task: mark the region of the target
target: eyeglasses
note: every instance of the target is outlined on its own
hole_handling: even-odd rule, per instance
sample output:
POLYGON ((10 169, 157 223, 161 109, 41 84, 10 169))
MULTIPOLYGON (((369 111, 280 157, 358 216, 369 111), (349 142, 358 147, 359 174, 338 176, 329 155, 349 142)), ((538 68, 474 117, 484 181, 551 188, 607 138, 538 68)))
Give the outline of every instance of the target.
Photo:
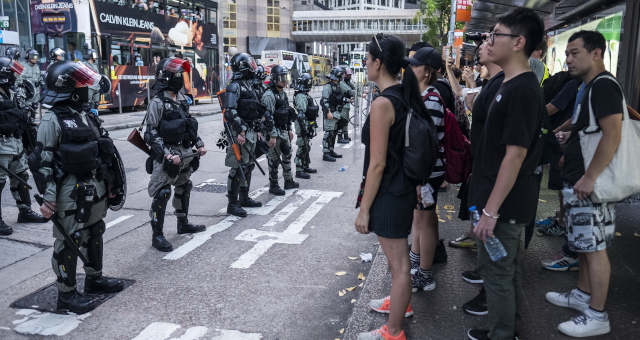
POLYGON ((521 36, 517 34, 503 33, 497 33, 493 31, 488 34, 488 37, 485 36, 485 39, 487 39, 487 37, 490 44, 490 45, 494 45, 495 41, 495 37, 498 36, 517 37, 521 36))

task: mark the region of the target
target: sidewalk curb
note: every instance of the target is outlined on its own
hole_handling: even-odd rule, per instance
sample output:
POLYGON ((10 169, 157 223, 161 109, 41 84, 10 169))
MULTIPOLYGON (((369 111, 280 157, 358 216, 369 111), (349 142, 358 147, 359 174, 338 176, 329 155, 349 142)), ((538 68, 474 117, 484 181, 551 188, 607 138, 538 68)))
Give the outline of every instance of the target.
MULTIPOLYGON (((130 128, 137 127, 141 124, 137 122, 135 123, 128 123, 113 125, 108 125, 104 127, 107 131, 113 131, 130 128)), ((212 112, 195 112, 191 113, 192 116, 197 117, 207 116, 221 113, 221 111, 216 111, 212 112)))
POLYGON ((365 282, 365 284, 354 306, 352 313, 347 322, 347 326, 342 340, 353 340, 357 339, 358 333, 372 330, 380 327, 380 324, 375 324, 378 315, 370 311, 367 303, 372 299, 376 299, 384 297, 386 288, 385 281, 389 275, 387 261, 380 245, 376 254, 365 282))

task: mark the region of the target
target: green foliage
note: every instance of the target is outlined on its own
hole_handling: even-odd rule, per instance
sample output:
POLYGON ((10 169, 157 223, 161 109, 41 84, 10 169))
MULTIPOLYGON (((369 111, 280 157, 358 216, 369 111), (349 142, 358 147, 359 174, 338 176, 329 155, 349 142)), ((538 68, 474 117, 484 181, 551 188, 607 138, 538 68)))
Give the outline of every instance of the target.
POLYGON ((419 11, 417 14, 417 18, 421 19, 423 23, 427 26, 427 31, 422 34, 422 40, 437 48, 447 45, 448 39, 447 34, 449 30, 449 26, 451 7, 451 0, 421 0, 419 11))

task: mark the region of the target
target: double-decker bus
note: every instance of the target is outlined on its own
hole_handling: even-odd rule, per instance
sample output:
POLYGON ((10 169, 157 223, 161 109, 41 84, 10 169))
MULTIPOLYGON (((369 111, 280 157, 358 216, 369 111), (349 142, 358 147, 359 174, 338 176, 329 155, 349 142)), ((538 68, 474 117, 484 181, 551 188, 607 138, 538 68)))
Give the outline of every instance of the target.
POLYGON ((285 50, 266 50, 261 52, 261 62, 267 72, 269 72, 272 67, 276 65, 280 65, 286 67, 289 72, 290 84, 294 87, 297 79, 302 73, 311 72, 311 68, 308 55, 303 53, 287 51, 285 50))
POLYGON ((66 51, 66 60, 83 61, 88 49, 95 49, 100 57, 98 63, 99 71, 111 79, 112 85, 111 93, 102 95, 99 108, 116 110, 119 106, 132 107, 145 105, 148 97, 148 88, 153 85, 158 61, 162 58, 179 55, 192 62, 191 72, 184 75, 185 92, 196 100, 209 99, 219 88, 219 79, 217 73, 217 46, 218 42, 217 21, 217 3, 210 0, 165 0, 142 2, 130 0, 31 0, 31 26, 35 44, 34 48, 40 53, 42 65, 48 64, 48 52, 57 46, 66 51))
POLYGON ((349 59, 348 63, 350 68, 351 68, 354 73, 363 72, 364 70, 365 64, 366 52, 362 51, 353 51, 349 52, 349 59))
POLYGON ((330 59, 326 57, 318 56, 312 55, 314 56, 310 56, 311 62, 310 64, 311 66, 313 80, 315 85, 321 85, 325 84, 328 80, 328 75, 331 70, 331 63, 330 59))

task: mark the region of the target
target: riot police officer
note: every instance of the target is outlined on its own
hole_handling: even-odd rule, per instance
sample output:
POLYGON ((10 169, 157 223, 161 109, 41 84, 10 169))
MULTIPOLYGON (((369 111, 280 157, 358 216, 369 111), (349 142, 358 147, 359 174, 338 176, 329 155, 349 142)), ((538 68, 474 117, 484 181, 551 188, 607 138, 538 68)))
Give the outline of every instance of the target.
POLYGON ((104 277, 102 273, 103 261, 103 234, 106 228, 104 221, 108 208, 116 210, 123 206, 126 193, 126 181, 121 159, 113 142, 97 117, 87 112, 88 85, 99 82, 100 76, 81 63, 61 62, 50 66, 46 79, 47 90, 43 93, 42 105, 46 109, 39 125, 36 148, 29 158, 29 164, 39 191, 44 197, 40 209, 44 216, 53 219, 55 240, 52 258, 52 267, 57 277, 58 298, 57 305, 59 311, 68 310, 78 314, 85 313, 96 307, 95 300, 85 294, 110 293, 121 291, 124 286, 121 280, 104 277), (83 253, 85 271, 84 295, 76 291, 76 270, 78 255, 83 253), (81 253, 80 248, 86 249, 81 253))
POLYGON ((297 82, 294 97, 295 107, 298 113, 295 125, 297 136, 296 144, 298 148, 295 156, 296 172, 296 178, 310 179, 310 173, 315 173, 318 171, 309 167, 310 163, 310 158, 309 154, 311 149, 311 141, 316 134, 318 112, 320 107, 316 105, 309 93, 311 89, 313 80, 309 73, 303 73, 297 82))
POLYGON ((294 110, 290 107, 288 99, 284 89, 287 84, 287 77, 288 73, 285 67, 276 64, 271 70, 271 78, 270 85, 262 98, 262 102, 266 109, 265 118, 265 132, 269 147, 267 157, 269 169, 269 175, 270 187, 269 192, 275 195, 285 195, 285 191, 280 188, 278 181, 278 167, 282 164, 284 181, 284 189, 289 189, 298 188, 299 184, 293 180, 291 169, 291 141, 294 135, 291 128, 292 122, 296 120, 296 115, 294 110))
POLYGON ((265 71, 263 66, 259 64, 256 69, 255 76, 255 78, 253 82, 253 88, 256 92, 257 95, 260 100, 268 88, 265 84, 264 82, 267 77, 267 75, 265 71))
POLYGON ((57 62, 63 62, 66 54, 65 50, 62 49, 58 47, 55 47, 49 51, 49 59, 50 63, 48 67, 48 68, 53 64, 57 62))
POLYGON ((260 102, 260 98, 253 87, 256 69, 256 64, 252 57, 245 53, 237 53, 231 59, 231 66, 233 74, 232 79, 226 89, 223 99, 224 116, 227 134, 232 133, 231 140, 236 143, 240 159, 236 157, 233 147, 227 147, 225 165, 230 167, 227 183, 228 204, 227 209, 227 214, 244 217, 248 214, 242 207, 259 207, 263 204, 248 197, 252 173, 256 156, 256 145, 260 137, 261 121, 264 115, 264 108, 260 102))
MULTIPOLYGON (((10 191, 16 202, 19 211, 17 222, 22 223, 30 222, 43 223, 48 220, 32 211, 29 189, 25 183, 29 179, 27 162, 22 140, 23 134, 27 132, 29 119, 28 115, 16 105, 17 100, 16 96, 11 90, 22 70, 22 66, 18 62, 5 57, 0 57, 0 164, 4 169, 0 169, 0 193, 4 187, 8 176, 10 176, 10 191), (13 174, 8 173, 5 169, 9 171, 13 174)), ((2 220, 0 209, 0 234, 7 235, 12 234, 12 228, 2 220)))
MULTIPOLYGON (((100 86, 101 85, 97 84, 89 87, 89 105, 92 110, 97 110, 100 100, 100 86)), ((89 48, 87 56, 87 65, 93 70, 97 73, 100 74, 97 63, 98 57, 96 50, 89 48)))
POLYGON ((339 83, 342 79, 344 71, 340 66, 336 66, 331 71, 329 75, 330 82, 325 84, 323 88, 321 103, 324 118, 323 127, 324 132, 323 141, 323 161, 335 162, 336 158, 340 158, 343 156, 334 152, 334 146, 336 141, 338 121, 341 119, 341 113, 344 103, 344 95, 339 83))
POLYGON ((27 104, 37 106, 33 108, 36 109, 40 99, 40 92, 42 79, 42 75, 40 67, 38 63, 39 59, 39 53, 34 49, 29 49, 26 54, 25 58, 27 62, 22 64, 24 69, 22 74, 18 79, 19 82, 25 81, 29 81, 34 87, 34 93, 33 97, 27 100, 27 104))
MULTIPOLYGON (((341 116, 338 122, 338 132, 339 138, 338 143, 343 144, 348 144, 351 140, 348 136, 348 126, 350 115, 350 103, 345 101, 341 112, 341 116)), ((349 99, 353 98, 355 93, 355 86, 351 83, 352 71, 348 66, 345 70, 343 78, 340 82, 340 87, 344 94, 344 98, 349 99)))
POLYGON ((19 61, 21 54, 20 49, 17 47, 9 47, 5 52, 5 56, 10 59, 15 61, 19 61))
POLYGON ((152 232, 152 246, 160 251, 167 252, 171 251, 174 247, 164 238, 163 229, 166 206, 171 194, 171 186, 175 186, 173 201, 173 205, 177 219, 177 230, 178 234, 201 232, 205 230, 205 225, 194 225, 188 222, 188 214, 190 195, 192 189, 191 174, 199 167, 199 157, 207 153, 203 142, 198 133, 198 121, 189 114, 188 98, 180 92, 184 84, 183 73, 190 72, 190 63, 183 59, 173 57, 162 59, 158 66, 154 88, 155 94, 149 105, 146 120, 144 139, 151 149, 151 156, 153 163, 151 176, 148 187, 149 196, 153 198, 150 210, 152 232))

